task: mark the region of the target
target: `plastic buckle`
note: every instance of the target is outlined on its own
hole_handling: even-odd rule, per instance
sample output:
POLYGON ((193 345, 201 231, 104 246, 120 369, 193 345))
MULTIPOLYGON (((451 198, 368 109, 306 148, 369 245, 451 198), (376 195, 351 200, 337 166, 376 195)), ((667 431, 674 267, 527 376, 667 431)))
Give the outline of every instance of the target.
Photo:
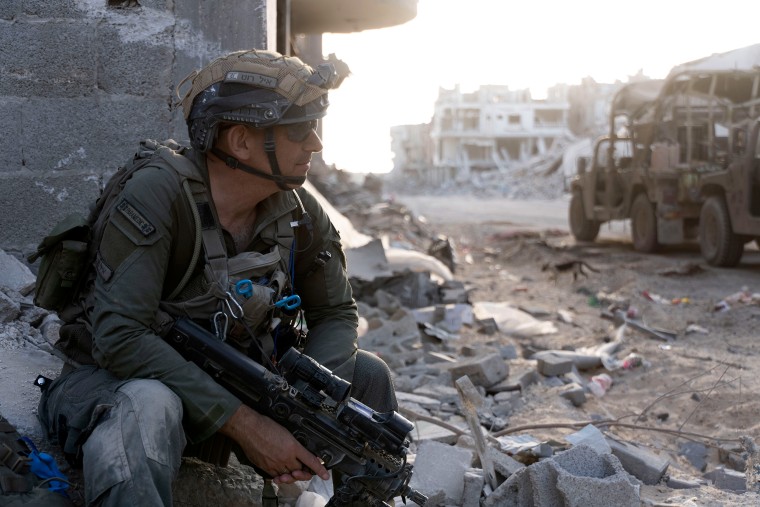
POLYGON ((275 303, 274 306, 283 309, 288 310, 292 310, 297 308, 301 303, 301 298, 297 295, 294 294, 289 296, 284 297, 280 300, 275 303))

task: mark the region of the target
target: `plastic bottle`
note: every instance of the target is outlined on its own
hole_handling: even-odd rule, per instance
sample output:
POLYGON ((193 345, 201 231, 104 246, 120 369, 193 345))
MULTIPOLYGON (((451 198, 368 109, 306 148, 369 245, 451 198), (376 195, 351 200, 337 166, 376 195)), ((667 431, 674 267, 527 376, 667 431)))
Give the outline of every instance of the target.
POLYGON ((588 383, 588 387, 592 394, 593 394, 597 397, 603 397, 608 390, 611 386, 613 382, 612 378, 607 373, 601 373, 601 374, 592 376, 590 382, 588 383))

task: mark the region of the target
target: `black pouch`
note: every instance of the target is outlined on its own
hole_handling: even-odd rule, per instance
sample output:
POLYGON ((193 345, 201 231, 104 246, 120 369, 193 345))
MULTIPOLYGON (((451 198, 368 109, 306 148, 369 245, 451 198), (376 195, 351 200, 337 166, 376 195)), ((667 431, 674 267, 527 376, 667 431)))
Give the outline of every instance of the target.
POLYGON ((36 252, 26 258, 31 264, 41 257, 36 283, 34 301, 35 305, 53 311, 59 311, 67 305, 75 296, 86 268, 91 230, 90 226, 86 218, 79 214, 71 214, 58 223, 39 245, 36 252))

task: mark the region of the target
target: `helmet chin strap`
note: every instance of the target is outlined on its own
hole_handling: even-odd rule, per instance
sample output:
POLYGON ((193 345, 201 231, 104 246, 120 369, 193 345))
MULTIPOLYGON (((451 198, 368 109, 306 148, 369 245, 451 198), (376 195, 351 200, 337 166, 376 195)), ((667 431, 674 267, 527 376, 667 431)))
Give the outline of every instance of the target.
POLYGON ((234 157, 228 154, 216 147, 212 147, 210 151, 221 160, 229 167, 235 169, 239 169, 255 176, 274 181, 281 190, 292 190, 288 185, 302 186, 306 180, 306 176, 286 176, 281 173, 276 157, 275 150, 274 131, 273 127, 268 127, 265 131, 265 137, 264 148, 269 160, 272 173, 266 172, 248 165, 244 164, 234 157))

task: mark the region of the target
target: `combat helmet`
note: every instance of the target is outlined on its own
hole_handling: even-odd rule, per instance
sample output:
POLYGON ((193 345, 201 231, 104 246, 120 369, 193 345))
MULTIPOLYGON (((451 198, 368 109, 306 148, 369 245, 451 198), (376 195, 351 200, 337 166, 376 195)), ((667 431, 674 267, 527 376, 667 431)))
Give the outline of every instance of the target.
POLYGON ((260 50, 243 50, 216 59, 200 71, 195 71, 183 80, 178 89, 191 80, 191 85, 181 99, 181 104, 188 129, 191 143, 194 149, 205 152, 212 147, 220 123, 246 124, 258 128, 265 128, 280 124, 290 124, 310 121, 323 117, 329 104, 327 94, 329 89, 337 87, 342 79, 332 63, 322 63, 314 69, 296 57, 284 56, 274 51, 260 50))

